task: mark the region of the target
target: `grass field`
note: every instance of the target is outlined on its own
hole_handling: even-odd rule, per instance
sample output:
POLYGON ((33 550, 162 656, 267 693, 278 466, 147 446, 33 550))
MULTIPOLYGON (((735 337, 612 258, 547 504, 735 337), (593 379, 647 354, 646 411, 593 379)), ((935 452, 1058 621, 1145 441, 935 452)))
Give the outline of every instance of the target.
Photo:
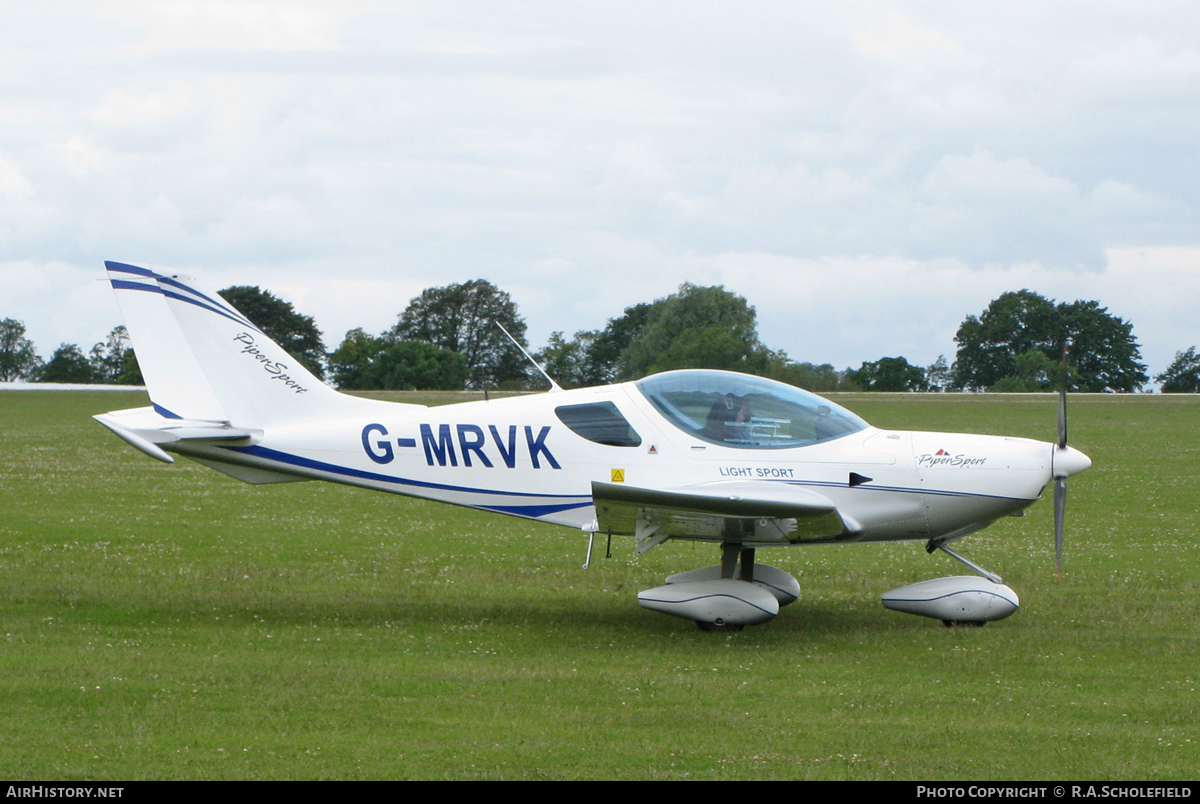
MULTIPOLYGON (((1092 456, 1094 468, 1070 481, 1065 581, 1054 579, 1050 500, 959 543, 967 554, 1000 574, 1021 596, 1022 610, 983 629, 946 629, 939 622, 883 610, 878 595, 899 585, 964 571, 944 555, 927 556, 920 543, 813 547, 760 552, 759 559, 795 573, 805 594, 771 623, 736 634, 702 634, 688 622, 641 610, 634 596, 672 573, 717 562, 715 547, 668 543, 637 559, 627 539, 582 571, 585 541, 579 532, 316 482, 252 488, 184 460, 169 468, 135 452, 88 418, 92 413, 147 404, 139 392, 0 392, 0 776, 33 779, 501 778, 794 779, 1197 779, 1200 760, 1200 555, 1196 548, 1200 486, 1200 398, 1080 396, 1071 400, 1071 442, 1092 456)), ((838 400, 881 427, 980 432, 1054 439, 1055 401, 1041 396, 861 395, 838 400)))

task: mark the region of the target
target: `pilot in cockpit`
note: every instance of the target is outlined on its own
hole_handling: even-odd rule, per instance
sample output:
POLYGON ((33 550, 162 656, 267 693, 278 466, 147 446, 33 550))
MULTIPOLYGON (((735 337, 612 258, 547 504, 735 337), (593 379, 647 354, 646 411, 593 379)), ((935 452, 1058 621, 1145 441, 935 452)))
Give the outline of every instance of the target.
POLYGON ((731 394, 724 394, 716 399, 711 407, 704 427, 701 432, 701 436, 718 441, 746 442, 750 435, 748 427, 752 415, 749 396, 741 397, 731 394))

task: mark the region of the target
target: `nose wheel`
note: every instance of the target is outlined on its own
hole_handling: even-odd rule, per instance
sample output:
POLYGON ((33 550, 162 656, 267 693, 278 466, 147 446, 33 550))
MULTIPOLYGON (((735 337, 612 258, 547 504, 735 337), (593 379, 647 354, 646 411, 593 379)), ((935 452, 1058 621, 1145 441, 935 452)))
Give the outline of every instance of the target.
POLYGON ((890 591, 881 596, 881 601, 885 608, 940 620, 947 627, 982 627, 986 622, 1007 618, 1019 608, 1019 599, 1014 591, 1003 583, 1001 578, 948 548, 943 540, 931 540, 927 546, 928 553, 940 549, 983 576, 956 576, 921 582, 890 591))
POLYGON ((696 623, 698 629, 704 632, 740 632, 746 627, 742 624, 735 624, 720 622, 708 622, 697 620, 696 623))

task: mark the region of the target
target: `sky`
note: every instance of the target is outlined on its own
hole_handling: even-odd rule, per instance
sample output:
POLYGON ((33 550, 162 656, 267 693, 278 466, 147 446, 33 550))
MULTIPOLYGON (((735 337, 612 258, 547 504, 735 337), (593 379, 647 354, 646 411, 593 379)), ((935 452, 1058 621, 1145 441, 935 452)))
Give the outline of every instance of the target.
POLYGON ((258 284, 315 318, 331 350, 353 326, 381 333, 423 288, 484 277, 513 296, 536 349, 555 331, 598 329, 627 306, 669 295, 682 283, 725 286, 756 306, 762 342, 800 361, 848 366, 899 354, 921 366, 954 353, 957 326, 1003 292, 1027 288, 1057 301, 1094 300, 1131 324, 1152 375, 1200 336, 1200 5, 1181 2, 653 2, 264 2, 51 0, 0 6, 0 318, 21 319, 44 359, 63 341, 89 348, 121 321, 103 272, 104 259, 180 271, 211 287, 258 284))

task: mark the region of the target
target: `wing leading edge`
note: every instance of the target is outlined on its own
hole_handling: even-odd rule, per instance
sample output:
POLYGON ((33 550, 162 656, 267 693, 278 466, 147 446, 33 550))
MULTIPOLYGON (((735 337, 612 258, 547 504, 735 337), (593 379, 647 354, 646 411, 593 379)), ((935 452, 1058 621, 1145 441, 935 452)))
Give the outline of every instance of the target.
POLYGON ((842 516, 833 502, 812 490, 783 484, 746 482, 710 484, 670 490, 651 489, 593 481, 592 489, 599 531, 621 535, 635 535, 639 554, 669 538, 740 543, 751 547, 819 541, 837 541, 853 539, 861 529, 854 521, 842 516))

